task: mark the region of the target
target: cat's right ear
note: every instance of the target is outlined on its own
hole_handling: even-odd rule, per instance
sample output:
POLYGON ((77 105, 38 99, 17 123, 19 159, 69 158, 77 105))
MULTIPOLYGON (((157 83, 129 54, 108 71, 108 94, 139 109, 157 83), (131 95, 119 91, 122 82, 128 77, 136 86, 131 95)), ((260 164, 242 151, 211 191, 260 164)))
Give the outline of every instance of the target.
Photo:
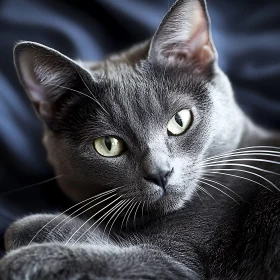
POLYGON ((40 118, 47 123, 51 122, 54 118, 64 97, 68 94, 74 93, 76 87, 83 82, 91 78, 91 76, 89 72, 74 61, 55 50, 34 42, 19 42, 14 49, 14 59, 15 65, 19 79, 25 90, 29 98, 33 104, 40 118))
POLYGON ((157 30, 152 40, 149 52, 149 60, 154 63, 166 66, 182 67, 191 65, 199 71, 207 71, 217 59, 217 54, 211 37, 210 26, 210 21, 207 10, 205 0, 178 0, 171 8, 164 18, 157 30))

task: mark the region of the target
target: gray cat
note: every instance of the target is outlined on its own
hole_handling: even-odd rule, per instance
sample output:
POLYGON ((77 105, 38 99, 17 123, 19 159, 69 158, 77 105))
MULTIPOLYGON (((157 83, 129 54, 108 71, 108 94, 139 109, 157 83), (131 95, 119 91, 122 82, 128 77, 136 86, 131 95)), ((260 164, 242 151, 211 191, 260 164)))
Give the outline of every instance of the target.
POLYGON ((0 280, 45 279, 280 279, 280 233, 279 229, 280 209, 279 177, 280 137, 253 124, 240 109, 235 101, 229 80, 218 66, 216 50, 212 42, 206 5, 203 0, 180 0, 175 3, 161 23, 152 40, 96 63, 76 62, 54 50, 36 43, 22 42, 15 47, 15 64, 21 81, 38 114, 45 124, 44 143, 62 189, 77 204, 70 215, 32 215, 18 221, 7 230, 5 242, 8 253, 0 262, 0 280))

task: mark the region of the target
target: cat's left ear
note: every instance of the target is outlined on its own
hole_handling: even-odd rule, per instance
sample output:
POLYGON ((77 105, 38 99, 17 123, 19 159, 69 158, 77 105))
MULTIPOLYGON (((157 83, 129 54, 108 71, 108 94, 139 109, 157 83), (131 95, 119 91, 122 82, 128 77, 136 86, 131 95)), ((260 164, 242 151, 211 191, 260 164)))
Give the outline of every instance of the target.
POLYGON ((208 69, 217 60, 217 54, 211 38, 210 23, 205 0, 178 0, 172 7, 164 18, 152 40, 149 52, 149 59, 154 63, 177 67, 184 67, 184 65, 192 63, 198 70, 202 71, 208 69))

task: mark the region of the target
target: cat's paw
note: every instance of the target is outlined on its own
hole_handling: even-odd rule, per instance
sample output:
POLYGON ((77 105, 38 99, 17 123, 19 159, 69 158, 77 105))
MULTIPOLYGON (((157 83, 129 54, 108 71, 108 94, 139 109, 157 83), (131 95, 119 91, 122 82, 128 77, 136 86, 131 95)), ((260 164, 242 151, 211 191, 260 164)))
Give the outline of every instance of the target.
MULTIPOLYGON (((0 261, 0 280, 65 280, 70 280, 85 279, 89 280, 108 279, 122 279, 122 271, 118 265, 116 269, 113 265, 117 263, 114 255, 112 261, 111 254, 113 251, 108 244, 107 247, 100 246, 80 245, 76 246, 64 245, 57 243, 49 243, 45 244, 35 244, 17 249, 10 252, 0 261), (112 265, 114 272, 110 271, 112 265)), ((129 280, 133 278, 125 278, 129 280)))
MULTIPOLYGON (((29 243, 40 229, 48 223, 54 216, 52 215, 43 215, 37 214, 39 215, 31 215, 24 218, 18 220, 11 225, 7 230, 5 234, 5 249, 8 251, 16 249, 20 247, 28 245, 29 243)), ((40 243, 46 240, 44 235, 45 231, 41 231, 36 240, 39 244, 40 243)))
POLYGON ((85 242, 95 244, 102 244, 103 242, 101 233, 98 229, 94 230, 94 234, 90 233, 86 230, 91 226, 88 224, 84 224, 84 221, 77 218, 74 219, 69 216, 65 215, 38 214, 36 215, 31 215, 18 220, 9 227, 5 234, 5 247, 7 251, 15 250, 20 247, 26 246, 32 243, 38 244, 56 242, 65 243, 68 241, 75 242, 79 237, 79 243, 85 242))
POLYGON ((86 271, 79 262, 79 259, 74 256, 73 250, 69 247, 59 244, 38 244, 20 248, 9 253, 0 261, 0 280, 52 280, 57 279, 55 280, 86 279, 90 279, 91 276, 83 274, 83 270, 86 271))
POLYGON ((61 242, 65 233, 69 232, 74 229, 72 224, 67 224, 67 226, 61 227, 60 226, 59 230, 51 231, 61 222, 67 219, 67 215, 62 215, 58 216, 50 214, 38 214, 34 215, 31 215, 24 218, 18 220, 11 225, 7 230, 5 234, 5 249, 8 251, 17 249, 17 248, 29 245, 30 242, 39 243, 52 242, 57 241, 58 238, 61 242))
POLYGON ((20 248, 9 253, 0 262, 0 280, 53 280, 96 279, 94 280, 103 279, 158 279, 167 280, 171 279, 182 280, 197 280, 202 278, 191 270, 166 255, 160 251, 134 246, 122 248, 114 245, 101 245, 97 246, 85 245, 66 246, 61 244, 52 243, 46 244, 38 244, 20 248))

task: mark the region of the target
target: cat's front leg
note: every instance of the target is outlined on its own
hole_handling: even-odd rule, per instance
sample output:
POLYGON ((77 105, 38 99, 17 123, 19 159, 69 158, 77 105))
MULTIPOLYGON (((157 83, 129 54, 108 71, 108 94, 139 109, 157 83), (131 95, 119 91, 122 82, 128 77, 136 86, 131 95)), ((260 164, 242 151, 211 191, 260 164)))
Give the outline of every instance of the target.
POLYGON ((7 251, 13 250, 30 244, 31 243, 47 243, 54 242, 65 243, 69 240, 73 242, 78 238, 82 236, 82 238, 78 241, 82 242, 87 240, 94 244, 98 244, 102 243, 102 235, 99 230, 100 229, 91 230, 89 235, 88 229, 90 225, 88 224, 84 224, 84 221, 78 218, 73 219, 71 216, 63 215, 41 214, 37 214, 35 215, 31 215, 14 222, 8 229, 5 234, 5 247, 7 251))
POLYGON ((66 246, 54 243, 48 243, 46 244, 37 244, 20 248, 9 253, 0 262, 0 280, 20 280, 24 279, 29 280, 50 280, 54 279, 58 280, 83 279, 175 279, 194 279, 201 279, 199 275, 160 251, 143 247, 134 246, 122 248, 114 245, 82 245, 66 246))

